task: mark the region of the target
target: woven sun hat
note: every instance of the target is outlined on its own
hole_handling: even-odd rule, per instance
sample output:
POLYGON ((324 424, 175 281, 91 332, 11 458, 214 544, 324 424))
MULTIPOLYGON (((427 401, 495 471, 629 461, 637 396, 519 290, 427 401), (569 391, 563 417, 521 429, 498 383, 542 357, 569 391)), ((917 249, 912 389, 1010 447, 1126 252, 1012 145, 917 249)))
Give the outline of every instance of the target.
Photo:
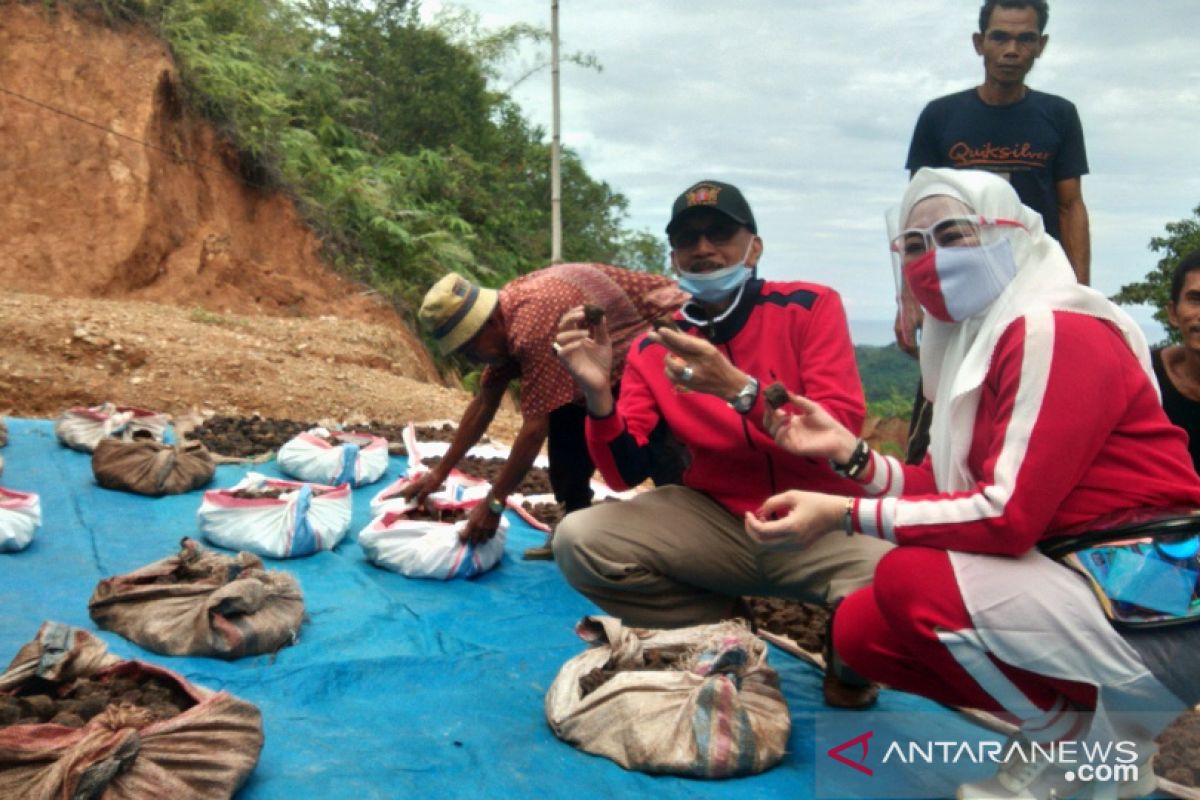
POLYGON ((430 332, 443 355, 448 355, 456 351, 468 342, 481 330, 498 303, 498 291, 478 286, 457 273, 452 272, 439 279, 427 292, 420 308, 418 315, 422 323, 430 332))

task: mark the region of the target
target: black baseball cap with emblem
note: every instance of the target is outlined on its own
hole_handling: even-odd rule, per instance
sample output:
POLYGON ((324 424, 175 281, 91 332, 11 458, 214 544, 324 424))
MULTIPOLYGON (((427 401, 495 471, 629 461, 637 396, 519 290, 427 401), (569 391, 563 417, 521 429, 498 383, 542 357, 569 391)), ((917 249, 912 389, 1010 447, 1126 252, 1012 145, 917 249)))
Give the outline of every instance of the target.
POLYGON ((670 235, 681 220, 694 210, 700 208, 710 208, 720 212, 746 227, 753 233, 757 234, 756 224, 749 205, 738 188, 730 184, 713 180, 703 180, 690 187, 678 196, 672 207, 672 215, 665 232, 670 235))

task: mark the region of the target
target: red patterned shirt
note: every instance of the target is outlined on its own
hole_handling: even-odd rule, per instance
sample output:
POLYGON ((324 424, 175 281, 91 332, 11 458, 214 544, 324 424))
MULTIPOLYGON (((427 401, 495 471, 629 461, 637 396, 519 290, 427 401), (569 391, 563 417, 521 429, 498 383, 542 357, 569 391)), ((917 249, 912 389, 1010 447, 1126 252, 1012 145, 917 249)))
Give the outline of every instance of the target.
POLYGON ((542 416, 568 403, 581 401, 582 397, 569 374, 559 362, 552 348, 561 316, 570 308, 589 303, 603 307, 613 346, 613 382, 620 378, 630 343, 648 329, 650 321, 681 306, 687 297, 669 277, 600 264, 571 263, 550 266, 513 280, 499 291, 499 305, 505 322, 510 360, 504 364, 486 367, 481 380, 483 384, 507 383, 515 378, 521 378, 521 413, 525 416, 542 416))

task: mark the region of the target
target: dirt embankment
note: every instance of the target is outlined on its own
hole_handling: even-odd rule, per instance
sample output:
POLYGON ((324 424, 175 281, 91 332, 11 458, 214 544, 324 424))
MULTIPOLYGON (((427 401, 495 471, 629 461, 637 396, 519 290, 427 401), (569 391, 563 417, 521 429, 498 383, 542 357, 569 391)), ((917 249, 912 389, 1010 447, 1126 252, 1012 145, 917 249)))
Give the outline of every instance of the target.
MULTIPOLYGON (((109 400, 176 413, 197 409, 304 419, 404 421, 458 416, 469 396, 443 387, 427 350, 391 307, 357 284, 334 273, 320 258, 320 244, 286 196, 250 185, 239 175, 237 152, 181 102, 177 70, 163 42, 139 27, 111 28, 65 10, 49 13, 41 3, 0 2, 0 181, 7 195, 0 214, 0 414, 52 417, 71 405, 109 400)), ((516 415, 503 411, 493 431, 500 437, 516 429, 516 415)))

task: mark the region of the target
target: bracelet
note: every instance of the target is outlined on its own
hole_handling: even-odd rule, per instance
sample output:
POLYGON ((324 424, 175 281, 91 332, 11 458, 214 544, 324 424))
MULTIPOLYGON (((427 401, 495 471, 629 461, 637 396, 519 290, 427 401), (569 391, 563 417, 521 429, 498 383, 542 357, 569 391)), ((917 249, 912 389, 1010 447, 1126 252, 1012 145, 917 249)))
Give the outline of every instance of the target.
POLYGON ((847 536, 853 536, 855 532, 853 526, 853 518, 855 506, 855 498, 851 497, 847 497, 845 512, 843 516, 843 529, 847 536))
POLYGON ((486 504, 489 511, 493 514, 498 516, 502 514, 505 509, 505 502, 497 498, 490 492, 486 495, 486 504))
POLYGON ((870 463, 871 459, 871 449, 864 439, 859 438, 856 442, 854 450, 847 464, 839 464, 830 459, 830 465, 833 471, 840 476, 855 480, 860 477, 870 463))

